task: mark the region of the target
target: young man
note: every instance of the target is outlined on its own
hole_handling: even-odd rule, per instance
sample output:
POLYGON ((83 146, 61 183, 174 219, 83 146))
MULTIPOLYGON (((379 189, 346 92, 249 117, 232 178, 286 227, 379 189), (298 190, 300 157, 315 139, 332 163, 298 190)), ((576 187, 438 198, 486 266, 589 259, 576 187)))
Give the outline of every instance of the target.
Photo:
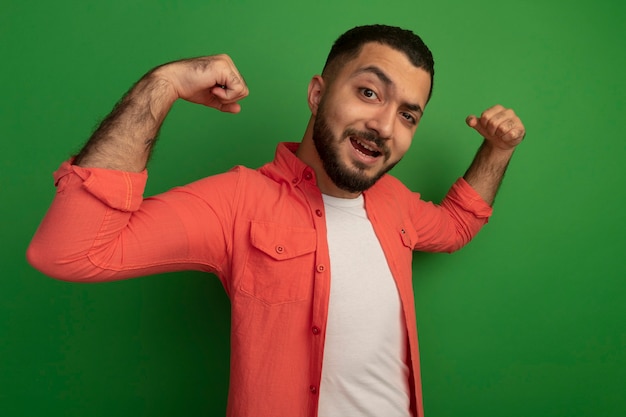
POLYGON ((217 274, 232 301, 231 374, 228 416, 423 416, 412 277, 412 250, 453 252, 469 242, 491 215, 491 204, 514 148, 524 138, 524 127, 514 112, 497 105, 466 122, 486 138, 466 174, 454 184, 440 205, 425 202, 386 173, 401 159, 409 147, 431 94, 434 70, 431 53, 418 36, 398 28, 378 25, 353 28, 340 37, 332 48, 322 75, 311 78, 307 98, 312 115, 301 142, 279 144, 274 161, 257 170, 239 167, 147 199, 142 198, 146 178, 145 167, 158 130, 174 101, 180 98, 236 114, 240 110, 239 101, 249 93, 244 81, 229 56, 222 55, 179 61, 156 68, 141 79, 108 116, 76 158, 63 164, 55 174, 58 192, 27 253, 31 264, 50 276, 70 281, 106 281, 192 268, 217 274))

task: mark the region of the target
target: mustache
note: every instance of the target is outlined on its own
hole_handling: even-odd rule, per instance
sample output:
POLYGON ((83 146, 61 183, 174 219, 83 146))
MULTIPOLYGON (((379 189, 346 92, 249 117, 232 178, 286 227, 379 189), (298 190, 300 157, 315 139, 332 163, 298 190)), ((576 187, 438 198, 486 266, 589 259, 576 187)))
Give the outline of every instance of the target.
POLYGON ((383 154, 387 155, 389 153, 386 140, 382 138, 374 132, 370 131, 363 131, 357 130, 353 128, 347 128, 344 132, 344 137, 348 137, 353 136, 361 138, 374 143, 383 154))

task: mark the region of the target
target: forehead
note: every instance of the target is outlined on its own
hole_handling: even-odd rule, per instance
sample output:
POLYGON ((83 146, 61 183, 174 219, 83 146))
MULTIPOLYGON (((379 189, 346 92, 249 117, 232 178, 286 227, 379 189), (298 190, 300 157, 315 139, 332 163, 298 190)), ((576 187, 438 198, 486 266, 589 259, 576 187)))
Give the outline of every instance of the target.
POLYGON ((344 82, 348 82, 364 77, 373 76, 371 71, 363 71, 367 68, 375 68, 383 73, 391 82, 393 87, 408 96, 414 101, 418 101, 423 108, 427 101, 431 83, 431 76, 426 70, 414 66, 405 53, 383 44, 371 42, 365 44, 357 56, 346 63, 339 71, 337 78, 344 82))
POLYGON ((351 60, 354 61, 389 60, 393 60, 406 61, 410 64, 409 60, 405 53, 390 46, 389 45, 377 42, 368 42, 363 45, 356 57, 351 60))

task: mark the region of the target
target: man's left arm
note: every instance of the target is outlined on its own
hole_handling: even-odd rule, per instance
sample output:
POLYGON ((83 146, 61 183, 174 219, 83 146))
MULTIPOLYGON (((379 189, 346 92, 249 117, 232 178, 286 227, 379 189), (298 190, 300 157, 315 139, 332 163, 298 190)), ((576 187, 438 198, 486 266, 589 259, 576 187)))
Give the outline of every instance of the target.
POLYGON ((520 119, 513 110, 505 108, 500 105, 496 105, 483 112, 479 118, 473 115, 467 117, 466 123, 483 136, 484 140, 469 168, 463 177, 489 205, 492 205, 507 167, 516 147, 523 139, 525 135, 525 129, 520 119))

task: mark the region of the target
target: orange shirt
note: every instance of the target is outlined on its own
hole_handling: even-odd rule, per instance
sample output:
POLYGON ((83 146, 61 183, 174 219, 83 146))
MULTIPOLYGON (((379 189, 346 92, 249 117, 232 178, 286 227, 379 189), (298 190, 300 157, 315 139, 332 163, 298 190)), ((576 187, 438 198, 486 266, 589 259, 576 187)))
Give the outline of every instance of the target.
MULTIPOLYGON (((47 275, 63 280, 84 282, 108 281, 178 270, 194 269, 214 273, 221 280, 232 304, 230 385, 227 415, 233 417, 316 417, 321 375, 331 273, 326 235, 324 205, 313 171, 294 155, 298 144, 279 144, 274 161, 257 170, 241 167, 144 199, 142 194, 148 174, 79 167, 65 162, 55 174, 57 194, 28 249, 27 256, 32 265, 47 275)), ((456 182, 440 205, 423 201, 392 176, 386 175, 364 194, 366 209, 396 282, 403 308, 410 353, 407 362, 411 370, 412 405, 415 416, 423 416, 416 321, 412 284, 412 250, 453 252, 466 244, 488 220, 492 210, 462 178, 456 182)))

